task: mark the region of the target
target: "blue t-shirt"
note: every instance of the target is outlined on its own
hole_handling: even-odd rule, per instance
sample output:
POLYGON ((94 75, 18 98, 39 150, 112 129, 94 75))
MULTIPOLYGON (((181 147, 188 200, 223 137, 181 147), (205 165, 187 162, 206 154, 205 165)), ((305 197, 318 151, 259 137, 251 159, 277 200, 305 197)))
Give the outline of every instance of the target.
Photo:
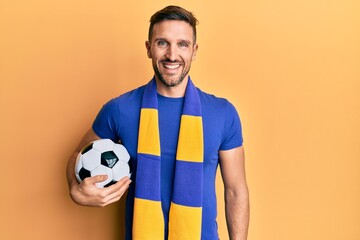
MULTIPOLYGON (((226 100, 203 92, 198 89, 200 100, 202 107, 202 113, 204 136, 204 158, 202 228, 202 239, 211 240, 218 239, 217 223, 216 222, 217 211, 215 187, 215 180, 219 157, 218 156, 218 150, 227 150, 241 146, 243 142, 241 124, 236 110, 233 105, 226 100)), ((101 138, 109 138, 116 142, 120 141, 126 148, 131 156, 130 167, 132 170, 132 177, 133 182, 130 186, 126 202, 126 239, 131 240, 133 213, 133 206, 135 190, 137 153, 138 130, 142 95, 143 95, 144 85, 113 99, 104 105, 93 123, 93 131, 101 138)), ((162 206, 165 222, 165 239, 167 239, 168 218, 173 185, 173 179, 180 120, 184 98, 170 98, 158 95, 159 128, 160 132, 161 160, 161 194, 162 206)))

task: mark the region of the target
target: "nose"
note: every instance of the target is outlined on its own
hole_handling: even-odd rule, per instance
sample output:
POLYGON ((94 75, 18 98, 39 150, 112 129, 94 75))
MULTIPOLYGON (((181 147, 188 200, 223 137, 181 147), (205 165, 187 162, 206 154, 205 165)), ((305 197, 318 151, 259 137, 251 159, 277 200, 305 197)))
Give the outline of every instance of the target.
POLYGON ((167 50, 166 54, 166 58, 170 60, 171 61, 175 61, 177 58, 177 51, 176 46, 172 45, 170 45, 167 50))

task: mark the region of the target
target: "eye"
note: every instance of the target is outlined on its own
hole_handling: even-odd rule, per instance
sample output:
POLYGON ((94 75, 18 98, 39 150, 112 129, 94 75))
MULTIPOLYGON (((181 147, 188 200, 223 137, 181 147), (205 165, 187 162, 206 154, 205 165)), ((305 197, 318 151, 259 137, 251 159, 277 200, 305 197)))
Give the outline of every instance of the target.
POLYGON ((179 47, 186 48, 190 45, 186 42, 181 42, 177 45, 179 45, 179 47))
POLYGON ((167 42, 163 40, 158 40, 157 43, 158 46, 162 47, 167 46, 167 42))

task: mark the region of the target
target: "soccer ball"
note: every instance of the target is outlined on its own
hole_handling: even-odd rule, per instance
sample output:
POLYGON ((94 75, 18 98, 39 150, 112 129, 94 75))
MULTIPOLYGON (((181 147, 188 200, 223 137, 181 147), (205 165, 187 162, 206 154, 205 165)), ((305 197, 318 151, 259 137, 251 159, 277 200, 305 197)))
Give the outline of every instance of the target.
POLYGON ((130 158, 129 154, 126 149, 123 145, 114 143, 111 139, 101 139, 92 142, 83 148, 77 157, 75 168, 75 174, 78 181, 81 182, 86 178, 91 176, 102 175, 108 175, 108 177, 105 181, 96 183, 97 187, 101 188, 110 186, 125 176, 131 176, 129 167, 128 162, 130 158))

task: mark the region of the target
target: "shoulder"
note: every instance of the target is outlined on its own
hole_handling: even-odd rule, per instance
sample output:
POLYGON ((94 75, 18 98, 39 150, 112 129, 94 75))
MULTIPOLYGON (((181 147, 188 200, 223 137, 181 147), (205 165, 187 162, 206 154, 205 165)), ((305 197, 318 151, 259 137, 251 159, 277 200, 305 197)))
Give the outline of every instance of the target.
POLYGON ((207 139, 217 139, 219 140, 217 149, 226 150, 241 146, 243 141, 242 136, 241 124, 239 116, 233 104, 228 101, 227 99, 215 96, 215 95, 204 92, 199 89, 199 95, 202 106, 203 121, 204 125, 205 132, 209 138, 207 139))
POLYGON ((139 107, 141 103, 143 88, 143 86, 136 89, 132 90, 112 99, 105 103, 99 112, 93 124, 93 130, 99 137, 104 138, 108 138, 112 139, 116 141, 121 138, 121 133, 125 128, 127 129, 135 123, 138 118, 139 114, 139 107))
POLYGON ((119 104, 132 103, 141 102, 142 94, 143 96, 144 86, 140 86, 140 87, 124 93, 108 101, 108 104, 119 104))
POLYGON ((102 107, 98 116, 107 116, 110 118, 119 118, 119 115, 125 114, 131 112, 131 113, 136 112, 136 108, 137 110, 141 104, 142 94, 144 89, 144 85, 140 87, 132 90, 122 94, 109 100, 102 107))
POLYGON ((108 110, 110 112, 115 113, 113 112, 120 113, 129 110, 133 109, 137 109, 141 104, 142 97, 144 89, 144 86, 140 86, 140 87, 124 93, 107 101, 103 106, 102 109, 108 110))
POLYGON ((236 109, 235 109, 234 105, 225 98, 219 97, 209 93, 207 93, 198 88, 197 88, 202 106, 202 108, 206 110, 206 109, 214 111, 218 111, 218 113, 223 113, 221 112, 228 113, 230 112, 237 113, 236 109))

